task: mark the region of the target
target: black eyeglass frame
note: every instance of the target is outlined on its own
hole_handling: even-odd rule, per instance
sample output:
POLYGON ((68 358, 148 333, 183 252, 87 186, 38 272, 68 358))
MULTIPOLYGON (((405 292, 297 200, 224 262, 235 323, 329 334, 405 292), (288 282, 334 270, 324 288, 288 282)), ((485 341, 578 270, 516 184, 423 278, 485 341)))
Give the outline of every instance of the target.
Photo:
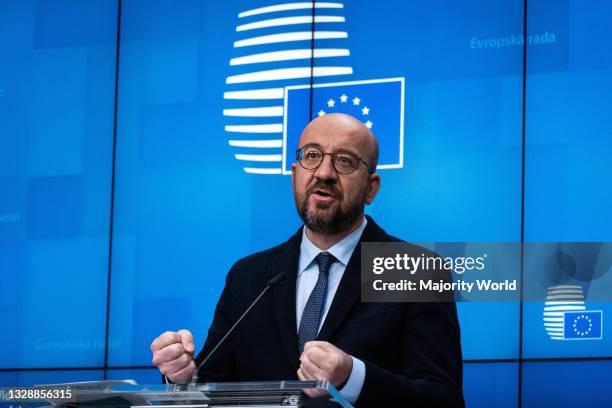
POLYGON ((307 170, 316 170, 323 162, 326 155, 330 155, 332 159, 332 164, 335 170, 339 174, 350 174, 357 170, 358 165, 351 171, 347 173, 339 171, 336 167, 335 161, 336 155, 343 154, 352 156, 357 159, 365 165, 369 174, 374 174, 375 170, 370 167, 367 162, 357 155, 353 153, 345 151, 336 152, 332 153, 325 153, 321 151, 318 147, 306 145, 300 148, 296 149, 296 160, 300 165, 303 168, 307 170), (312 147, 317 150, 321 152, 322 156, 321 160, 318 165, 313 168, 308 168, 303 165, 300 159, 300 154, 306 147, 312 147))

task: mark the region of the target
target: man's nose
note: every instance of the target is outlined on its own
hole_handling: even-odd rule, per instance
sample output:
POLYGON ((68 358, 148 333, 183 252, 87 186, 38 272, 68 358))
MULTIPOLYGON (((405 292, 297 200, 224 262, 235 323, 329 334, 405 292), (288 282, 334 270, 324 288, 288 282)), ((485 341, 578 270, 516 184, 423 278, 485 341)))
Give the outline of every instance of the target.
POLYGON ((337 179, 338 175, 333 165, 333 160, 332 155, 327 154, 324 155, 321 163, 315 171, 315 177, 323 180, 328 179, 337 179))

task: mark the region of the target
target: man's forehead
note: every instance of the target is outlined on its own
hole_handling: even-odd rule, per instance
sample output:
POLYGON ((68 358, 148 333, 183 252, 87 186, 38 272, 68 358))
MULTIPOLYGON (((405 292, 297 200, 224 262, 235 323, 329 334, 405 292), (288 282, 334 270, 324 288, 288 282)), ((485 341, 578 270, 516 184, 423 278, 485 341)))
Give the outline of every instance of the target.
POLYGON ((300 138, 300 145, 310 144, 315 143, 324 147, 329 146, 348 148, 355 147, 355 148, 363 146, 366 142, 364 133, 357 127, 335 126, 325 126, 326 124, 319 125, 313 123, 312 126, 307 127, 300 138))

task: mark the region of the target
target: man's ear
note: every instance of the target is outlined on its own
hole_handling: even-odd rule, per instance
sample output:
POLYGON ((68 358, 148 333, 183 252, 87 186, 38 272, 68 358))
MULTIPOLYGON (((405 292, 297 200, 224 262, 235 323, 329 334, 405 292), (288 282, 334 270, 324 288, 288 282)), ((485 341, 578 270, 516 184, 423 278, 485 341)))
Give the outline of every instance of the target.
POLYGON ((297 164, 295 162, 293 163, 292 164, 291 170, 292 186, 292 192, 295 192, 296 173, 296 168, 297 164))
POLYGON ((372 203, 377 195, 380 189, 380 185, 381 181, 379 174, 375 173, 370 175, 370 176, 366 193, 365 201, 368 205, 372 203))

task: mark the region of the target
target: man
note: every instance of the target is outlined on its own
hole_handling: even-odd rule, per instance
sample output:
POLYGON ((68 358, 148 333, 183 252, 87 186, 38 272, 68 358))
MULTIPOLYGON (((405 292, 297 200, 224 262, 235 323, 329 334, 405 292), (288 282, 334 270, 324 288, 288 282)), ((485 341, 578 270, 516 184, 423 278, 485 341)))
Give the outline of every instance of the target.
POLYGON ((190 382, 198 366, 272 277, 285 271, 287 278, 266 294, 197 374, 200 381, 329 380, 350 402, 360 406, 382 406, 386 404, 437 407, 463 406, 461 352, 455 303, 360 303, 360 242, 390 242, 399 240, 388 235, 369 217, 364 217, 364 206, 373 202, 380 188, 380 177, 375 171, 378 159, 378 144, 369 129, 350 115, 328 114, 310 122, 300 137, 296 163, 292 164, 292 181, 296 207, 305 225, 292 237, 281 245, 239 260, 230 271, 203 349, 193 361, 194 342, 190 331, 166 332, 152 342, 153 362, 170 381, 180 383, 190 382))

